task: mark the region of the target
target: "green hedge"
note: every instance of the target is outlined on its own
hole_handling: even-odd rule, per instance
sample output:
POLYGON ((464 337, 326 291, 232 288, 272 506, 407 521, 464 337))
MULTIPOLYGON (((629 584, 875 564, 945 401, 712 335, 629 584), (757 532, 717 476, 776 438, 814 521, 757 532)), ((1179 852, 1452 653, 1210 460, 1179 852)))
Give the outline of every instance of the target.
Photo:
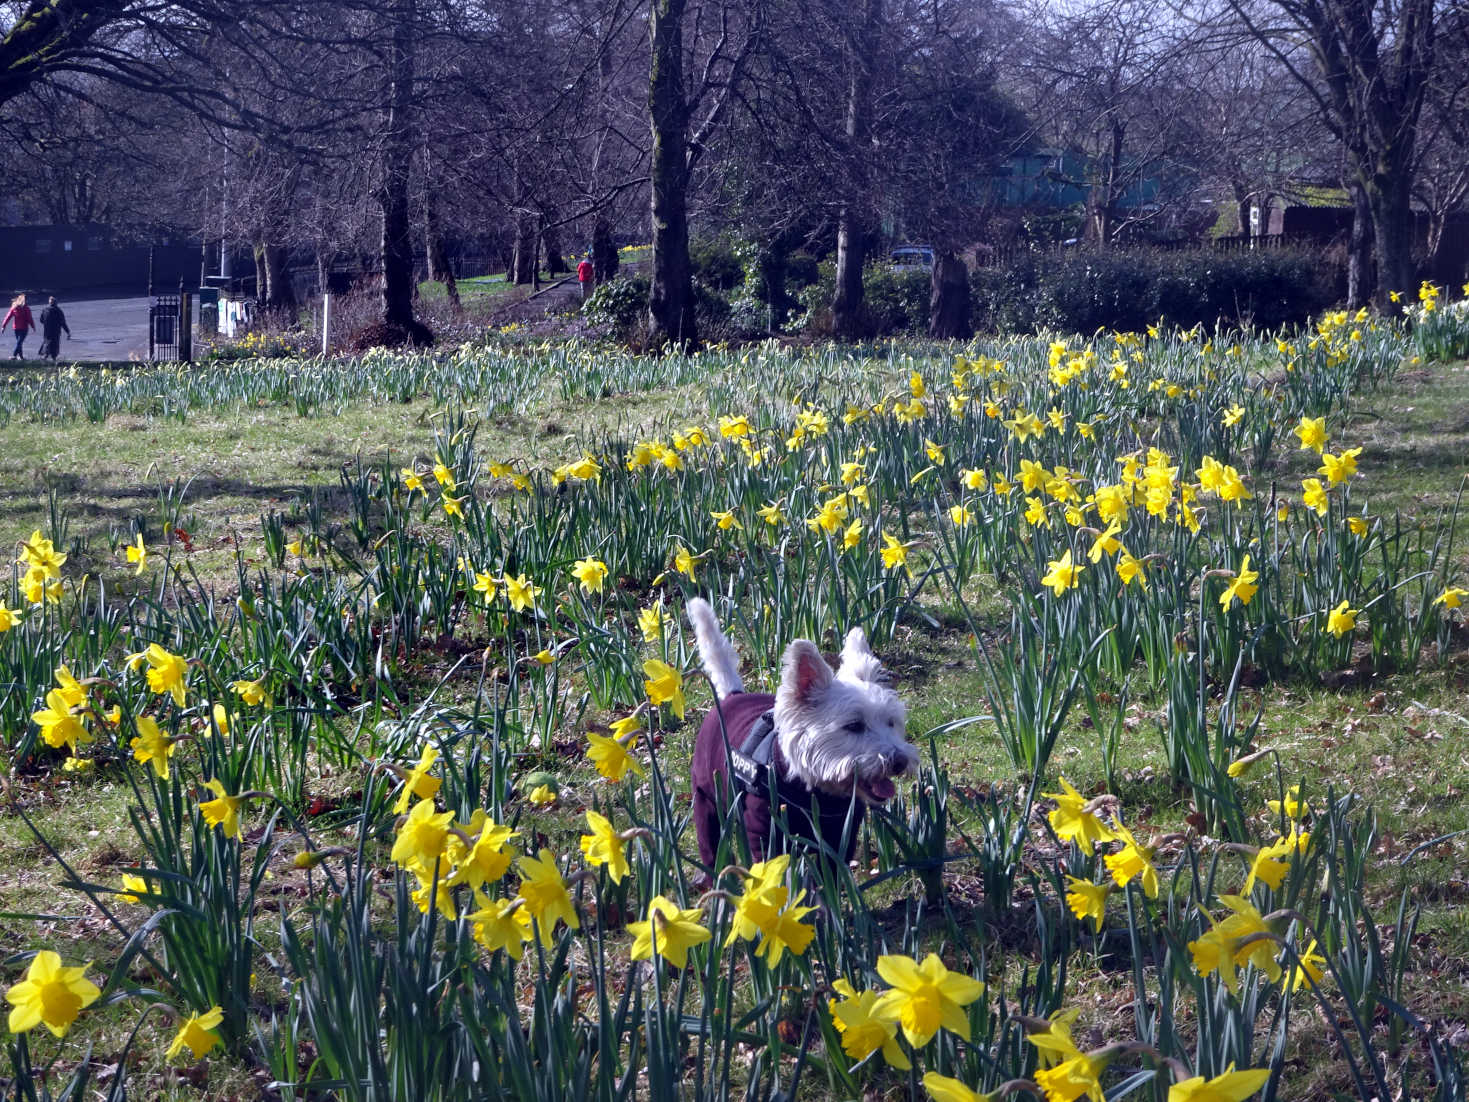
POLYGON ((1305 322, 1341 296, 1340 273, 1318 254, 1279 249, 1223 253, 1208 249, 1164 252, 1133 249, 1109 252, 1086 250, 1022 254, 1006 265, 971 272, 975 323, 981 331, 1024 333, 1045 329, 1085 333, 1106 329, 1139 331, 1160 318, 1179 326, 1251 323, 1264 331, 1305 322))
MULTIPOLYGON (((1250 324, 1264 330, 1305 323, 1344 294, 1341 266, 1312 252, 1278 249, 1224 253, 1209 249, 1167 251, 1132 249, 1107 252, 1077 249, 1021 254, 1005 265, 971 270, 974 321, 978 332, 1029 333, 1044 330, 1090 333, 1103 329, 1139 331, 1162 318, 1181 327, 1250 324)), ((873 336, 926 332, 931 281, 925 271, 894 272, 885 265, 871 265, 864 272, 866 331, 873 336)), ((830 304, 835 284, 830 262, 821 264, 820 278, 798 294, 807 311, 806 331, 822 336, 830 330, 830 304)))

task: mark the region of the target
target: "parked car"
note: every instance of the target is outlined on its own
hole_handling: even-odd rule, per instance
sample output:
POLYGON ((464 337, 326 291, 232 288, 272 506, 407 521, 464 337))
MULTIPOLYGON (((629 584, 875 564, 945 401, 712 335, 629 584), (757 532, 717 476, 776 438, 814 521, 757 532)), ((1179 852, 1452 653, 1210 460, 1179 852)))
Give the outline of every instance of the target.
POLYGON ((934 264, 934 248, 928 245, 902 245, 893 247, 890 253, 890 261, 891 269, 896 272, 909 271, 932 271, 934 264))

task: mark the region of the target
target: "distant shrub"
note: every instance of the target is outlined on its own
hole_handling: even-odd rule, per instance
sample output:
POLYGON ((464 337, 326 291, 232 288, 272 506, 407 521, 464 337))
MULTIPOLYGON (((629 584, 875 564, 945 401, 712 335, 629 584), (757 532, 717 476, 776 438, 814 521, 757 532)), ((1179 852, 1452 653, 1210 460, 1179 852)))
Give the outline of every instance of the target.
MULTIPOLYGON (((864 336, 879 336, 923 333, 927 330, 931 277, 927 271, 917 270, 894 271, 885 263, 867 265, 863 275, 864 297, 864 336)), ((828 261, 819 265, 819 277, 799 291, 796 297, 806 311, 803 321, 795 327, 818 336, 831 332, 831 304, 835 289, 834 266, 828 261)))
POLYGON ((808 286, 816 282, 820 275, 820 266, 818 260, 808 253, 797 252, 790 255, 787 259, 786 276, 788 289, 794 290, 808 286))
POLYGON ((1022 254, 1004 266, 978 269, 971 273, 976 325, 985 332, 1024 333, 1045 329, 1089 333, 1102 329, 1139 331, 1160 318, 1182 327, 1248 323, 1265 330, 1303 323, 1340 296, 1335 273, 1311 253, 1281 249, 1224 253, 1206 249, 1166 252, 1131 249, 1108 252, 1088 250, 1022 254))
POLYGON ((695 280, 722 294, 730 292, 744 281, 745 276, 744 267, 737 243, 731 237, 721 236, 690 241, 690 259, 695 280))
POLYGON ((642 323, 647 310, 650 281, 640 276, 614 278, 597 286, 581 310, 594 324, 607 326, 617 339, 626 340, 636 332, 642 323))

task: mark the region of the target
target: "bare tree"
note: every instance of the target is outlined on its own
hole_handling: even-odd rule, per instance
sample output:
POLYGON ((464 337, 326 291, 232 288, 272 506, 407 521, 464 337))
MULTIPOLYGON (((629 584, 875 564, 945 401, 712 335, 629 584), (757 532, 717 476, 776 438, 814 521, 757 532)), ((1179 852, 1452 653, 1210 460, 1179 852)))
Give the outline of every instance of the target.
POLYGON ((699 11, 700 19, 690 21, 697 31, 703 31, 707 15, 710 27, 708 34, 685 35, 689 0, 651 0, 649 22, 651 57, 648 101, 652 135, 651 184, 652 255, 649 300, 649 334, 653 344, 693 345, 698 339, 688 241, 688 193, 691 174, 710 142, 743 75, 744 68, 758 40, 760 28, 759 7, 742 7, 733 0, 699 11), (691 92, 685 82, 686 53, 702 61, 701 78, 691 92), (699 122, 692 136, 688 131, 696 118, 699 122))
POLYGON ((1388 309, 1388 292, 1414 285, 1412 197, 1420 116, 1433 72, 1436 26, 1440 15, 1435 0, 1225 0, 1229 12, 1248 33, 1263 44, 1315 102, 1321 117, 1344 149, 1355 213, 1354 238, 1360 248, 1370 239, 1376 272, 1354 263, 1348 300, 1355 305, 1371 297, 1388 309))
POLYGON ((1022 54, 1023 103, 1049 142, 1062 152, 1061 165, 1076 165, 1076 172, 1060 169, 1057 181, 1080 189, 1085 196, 1087 240, 1107 248, 1138 221, 1158 220, 1173 207, 1191 202, 1197 195, 1196 141, 1186 82, 1181 78, 1180 64, 1192 48, 1166 10, 1142 0, 1104 0, 1088 4, 1034 4, 1024 10, 1030 31, 1022 54))

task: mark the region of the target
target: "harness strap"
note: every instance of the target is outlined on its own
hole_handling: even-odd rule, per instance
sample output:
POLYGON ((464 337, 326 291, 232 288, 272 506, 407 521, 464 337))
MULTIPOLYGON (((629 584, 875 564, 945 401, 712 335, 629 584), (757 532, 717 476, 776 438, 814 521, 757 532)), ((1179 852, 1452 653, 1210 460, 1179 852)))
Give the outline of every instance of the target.
POLYGON ((777 734, 775 726, 773 708, 763 713, 752 726, 740 747, 730 747, 731 765, 736 779, 743 790, 760 795, 768 795, 771 789, 770 779, 773 768, 777 734))

